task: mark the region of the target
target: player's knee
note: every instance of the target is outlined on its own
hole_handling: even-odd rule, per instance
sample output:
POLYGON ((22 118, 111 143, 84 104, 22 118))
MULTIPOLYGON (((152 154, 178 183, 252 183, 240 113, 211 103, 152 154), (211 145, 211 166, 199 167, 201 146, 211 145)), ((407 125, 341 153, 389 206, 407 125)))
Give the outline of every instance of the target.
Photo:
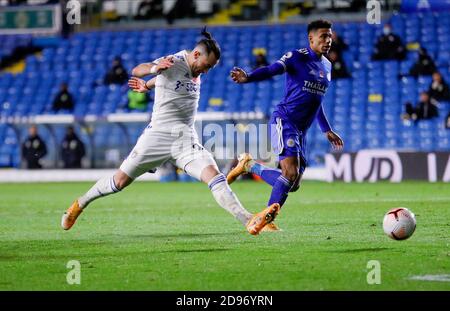
POLYGON ((206 183, 208 183, 214 178, 218 175, 221 174, 216 165, 209 165, 202 170, 200 176, 200 180, 206 183))
POLYGON ((116 179, 115 177, 114 182, 117 189, 121 190, 127 186, 127 184, 125 180, 123 179, 116 179))
POLYGON ((304 171, 305 167, 303 166, 301 166, 298 171, 298 176, 293 185, 291 189, 290 188, 290 192, 295 192, 299 190, 301 181, 304 171))
POLYGON ((133 181, 131 177, 130 177, 124 173, 119 171, 119 172, 115 174, 114 179, 115 187, 120 190, 121 190, 128 186, 133 181))

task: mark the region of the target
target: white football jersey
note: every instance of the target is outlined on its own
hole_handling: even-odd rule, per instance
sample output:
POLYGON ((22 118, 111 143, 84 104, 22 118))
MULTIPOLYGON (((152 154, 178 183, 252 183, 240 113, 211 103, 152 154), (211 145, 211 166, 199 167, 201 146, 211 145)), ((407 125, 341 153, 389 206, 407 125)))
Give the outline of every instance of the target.
MULTIPOLYGON (((152 128, 165 129, 170 129, 175 125, 182 125, 193 126, 197 110, 200 93, 200 76, 194 79, 187 61, 187 51, 183 50, 173 55, 165 56, 173 58, 174 65, 168 69, 162 72, 157 76, 156 81, 155 98, 151 122, 152 128)), ((159 58, 151 63, 157 64, 164 58, 159 58)))

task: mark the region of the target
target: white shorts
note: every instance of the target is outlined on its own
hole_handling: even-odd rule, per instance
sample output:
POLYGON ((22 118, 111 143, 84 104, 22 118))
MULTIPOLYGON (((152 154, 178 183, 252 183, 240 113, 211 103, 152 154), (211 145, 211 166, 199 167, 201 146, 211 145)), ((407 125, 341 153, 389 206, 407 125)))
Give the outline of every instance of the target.
POLYGON ((139 138, 135 146, 119 168, 130 177, 134 179, 147 172, 154 170, 166 161, 170 161, 178 167, 182 169, 190 175, 200 180, 201 173, 204 168, 211 165, 218 167, 212 156, 199 142, 197 134, 194 128, 183 126, 173 128, 172 131, 160 130, 148 126, 139 138), (191 168, 187 170, 186 166, 192 162, 191 168))

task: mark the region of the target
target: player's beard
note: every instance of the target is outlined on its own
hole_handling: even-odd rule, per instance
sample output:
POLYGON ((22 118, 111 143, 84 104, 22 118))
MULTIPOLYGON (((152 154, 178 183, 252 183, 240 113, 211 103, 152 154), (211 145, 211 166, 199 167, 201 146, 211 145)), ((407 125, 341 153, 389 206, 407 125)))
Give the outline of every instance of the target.
POLYGON ((196 78, 200 75, 200 73, 194 70, 192 73, 193 77, 196 78))
POLYGON ((191 69, 192 76, 195 78, 199 76, 199 74, 196 66, 195 65, 194 63, 191 69))

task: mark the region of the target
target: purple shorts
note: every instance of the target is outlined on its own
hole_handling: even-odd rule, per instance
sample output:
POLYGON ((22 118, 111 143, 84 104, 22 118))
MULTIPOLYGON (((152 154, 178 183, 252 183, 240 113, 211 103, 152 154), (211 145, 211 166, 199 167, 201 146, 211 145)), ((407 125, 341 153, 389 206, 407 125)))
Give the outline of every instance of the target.
POLYGON ((277 116, 273 115, 270 120, 271 136, 271 144, 274 151, 278 156, 280 161, 287 157, 300 157, 301 162, 300 165, 300 171, 302 174, 307 164, 306 158, 307 148, 306 134, 305 136, 302 131, 299 131, 295 125, 288 121, 277 116))

